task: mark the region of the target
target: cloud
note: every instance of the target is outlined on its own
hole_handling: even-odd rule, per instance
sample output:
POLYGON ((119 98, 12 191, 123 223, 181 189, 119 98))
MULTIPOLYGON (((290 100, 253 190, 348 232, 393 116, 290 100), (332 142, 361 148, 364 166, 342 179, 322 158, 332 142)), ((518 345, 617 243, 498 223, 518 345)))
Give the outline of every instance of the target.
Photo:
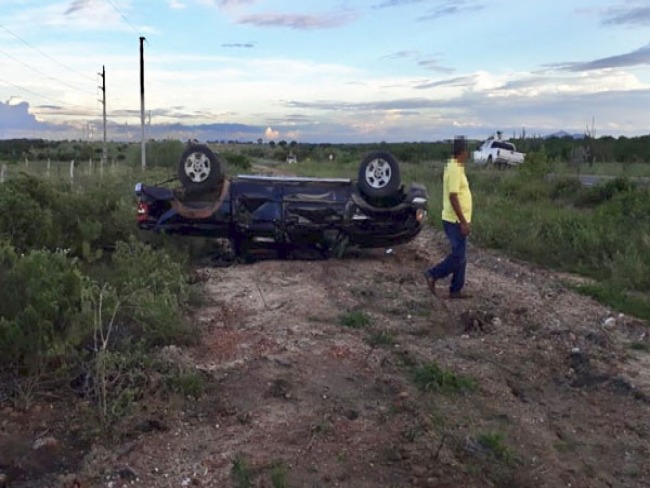
POLYGON ((545 65, 544 67, 565 71, 576 72, 581 72, 614 68, 630 67, 646 65, 650 65, 650 43, 640 48, 630 52, 618 55, 601 58, 592 61, 584 62, 569 62, 545 65))
POLYGON ((392 53, 382 56, 381 60, 382 59, 403 59, 410 58, 414 57, 418 55, 418 51, 412 50, 403 50, 392 53))
POLYGON ((414 86, 415 89, 427 89, 439 87, 467 87, 474 86, 477 80, 477 75, 468 75, 466 76, 461 76, 448 79, 430 82, 422 83, 414 86))
POLYGON ((82 10, 89 6, 90 3, 92 3, 92 0, 74 0, 66 10, 63 15, 69 15, 81 10, 82 10))
POLYGON ((428 10, 426 14, 418 18, 419 21, 426 21, 435 20, 447 16, 479 11, 485 8, 485 5, 472 0, 444 0, 433 8, 428 10))
POLYGON ((276 130, 274 130, 270 127, 267 127, 267 128, 264 133, 264 136, 268 139, 275 139, 279 138, 280 134, 280 132, 276 130))
POLYGON ((11 99, 6 102, 7 103, 0 102, 0 130, 13 129, 25 129, 32 130, 38 123, 35 116, 29 112, 29 104, 23 101, 17 102, 11 99))
POLYGON ((348 24, 357 18, 358 14, 351 12, 343 12, 339 13, 335 13, 316 15, 286 14, 274 13, 266 13, 246 15, 239 18, 237 22, 240 24, 248 24, 260 27, 284 27, 299 30, 308 30, 333 28, 348 24))
POLYGON ((453 68, 446 67, 440 65, 438 60, 434 59, 426 59, 418 62, 418 65, 429 70, 444 73, 451 73, 455 71, 453 68))
POLYGON ((181 1, 179 0, 169 0, 168 3, 169 8, 173 9, 178 10, 186 9, 187 7, 188 6, 181 1))
POLYGON ((231 43, 221 44, 221 47, 228 48, 253 48, 255 47, 255 43, 248 42, 250 43, 231 43))
POLYGON ((650 26, 650 6, 638 6, 640 7, 616 8, 608 9, 602 21, 603 25, 619 25, 642 26, 650 26))
POLYGON ((255 3, 256 0, 219 0, 218 5, 222 8, 226 9, 235 8, 255 3))
POLYGON ((378 9, 396 7, 413 4, 421 3, 427 0, 387 0, 380 4, 374 5, 373 8, 378 9))

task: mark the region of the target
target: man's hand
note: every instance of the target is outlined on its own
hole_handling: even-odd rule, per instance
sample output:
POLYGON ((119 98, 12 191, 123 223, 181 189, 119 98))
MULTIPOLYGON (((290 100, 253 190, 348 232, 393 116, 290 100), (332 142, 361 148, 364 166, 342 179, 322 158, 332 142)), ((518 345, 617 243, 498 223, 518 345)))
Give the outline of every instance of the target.
POLYGON ((461 233, 464 236, 468 236, 471 232, 470 223, 466 221, 464 216, 462 210, 457 193, 450 193, 449 196, 450 201, 459 221, 460 225, 461 233))

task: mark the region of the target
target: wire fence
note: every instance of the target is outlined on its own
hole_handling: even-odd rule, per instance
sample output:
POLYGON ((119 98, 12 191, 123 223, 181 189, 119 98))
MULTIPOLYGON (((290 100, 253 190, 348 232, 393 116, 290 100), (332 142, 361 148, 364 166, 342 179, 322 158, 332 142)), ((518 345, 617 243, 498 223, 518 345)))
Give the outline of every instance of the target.
POLYGON ((105 162, 99 159, 60 161, 50 159, 46 160, 32 161, 26 158, 22 163, 9 163, 0 161, 0 184, 18 176, 24 174, 54 181, 75 183, 82 184, 100 181, 105 177, 131 172, 131 168, 123 162, 119 162, 114 158, 105 162))

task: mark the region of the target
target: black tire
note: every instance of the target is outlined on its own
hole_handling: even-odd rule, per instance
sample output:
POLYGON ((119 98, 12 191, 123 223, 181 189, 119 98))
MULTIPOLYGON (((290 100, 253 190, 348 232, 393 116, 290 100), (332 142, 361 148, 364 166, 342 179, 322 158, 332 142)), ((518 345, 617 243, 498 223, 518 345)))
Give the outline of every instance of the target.
POLYGON ((193 193, 211 191, 216 189, 222 183, 224 176, 224 166, 219 158, 206 145, 194 144, 187 147, 182 155, 178 165, 178 176, 181 183, 187 191, 193 193))
POLYGON ((489 156, 486 164, 488 168, 492 168, 493 166, 493 161, 492 156, 489 156))
POLYGON ((374 151, 365 156, 360 165, 358 177, 358 184, 360 192, 366 197, 373 199, 382 199, 394 196, 399 191, 401 183, 399 164, 392 154, 384 151, 374 151))

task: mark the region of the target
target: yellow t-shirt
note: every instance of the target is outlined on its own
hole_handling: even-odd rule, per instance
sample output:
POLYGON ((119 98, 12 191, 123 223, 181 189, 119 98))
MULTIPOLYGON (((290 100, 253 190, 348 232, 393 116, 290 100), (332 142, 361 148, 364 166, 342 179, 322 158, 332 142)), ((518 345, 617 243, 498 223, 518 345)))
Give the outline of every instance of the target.
POLYGON ((442 219, 449 222, 458 223, 459 221, 453 208, 449 196, 452 193, 456 193, 464 216, 467 222, 471 222, 472 212, 472 198, 467 178, 465 172, 465 167, 452 158, 447 163, 444 170, 443 181, 443 204, 442 219))

